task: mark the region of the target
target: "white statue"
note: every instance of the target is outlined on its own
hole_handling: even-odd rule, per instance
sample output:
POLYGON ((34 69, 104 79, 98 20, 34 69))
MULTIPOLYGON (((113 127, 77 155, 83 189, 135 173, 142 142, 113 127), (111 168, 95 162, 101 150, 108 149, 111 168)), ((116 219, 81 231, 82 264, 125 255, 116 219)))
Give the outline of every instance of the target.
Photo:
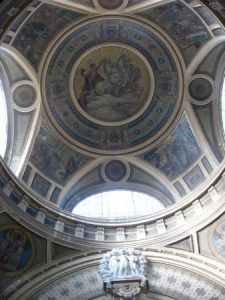
POLYGON ((130 269, 131 275, 139 275, 138 265, 139 263, 139 259, 137 255, 135 255, 135 250, 133 249, 129 249, 129 254, 128 256, 130 269))
POLYGON ((100 262, 100 266, 99 271, 105 283, 110 287, 111 282, 117 280, 123 280, 134 278, 139 278, 141 281, 141 285, 143 286, 147 280, 146 275, 146 268, 147 262, 145 258, 140 251, 130 248, 125 248, 123 249, 113 249, 105 254, 100 262))

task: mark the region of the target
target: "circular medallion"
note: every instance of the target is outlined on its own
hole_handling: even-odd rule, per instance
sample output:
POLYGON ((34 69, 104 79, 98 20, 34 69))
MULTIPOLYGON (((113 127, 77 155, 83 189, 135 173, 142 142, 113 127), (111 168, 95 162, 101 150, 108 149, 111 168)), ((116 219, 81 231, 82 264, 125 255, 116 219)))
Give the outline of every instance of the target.
POLYGON ((117 182, 122 180, 125 176, 127 172, 127 168, 126 167, 121 161, 117 160, 111 160, 105 167, 105 176, 110 180, 114 182, 117 182))
POLYGON ((215 256, 224 262, 225 262, 225 221, 224 217, 222 217, 212 225, 212 226, 209 233, 209 244, 211 249, 215 256))
POLYGON ((36 92, 34 88, 30 85, 26 84, 24 84, 17 87, 16 87, 13 93, 13 97, 14 101, 18 107, 25 108, 27 108, 34 104, 34 103, 36 99, 36 92))
POLYGON ((127 17, 106 17, 94 18, 73 27, 55 43, 43 65, 42 82, 42 88, 44 107, 54 129, 68 143, 89 152, 96 153, 120 154, 132 152, 144 148, 163 135, 163 134, 178 116, 183 90, 183 82, 182 69, 174 49, 163 36, 153 28, 141 22, 127 17))
POLYGON ((126 123, 134 119, 144 111, 150 100, 150 90, 154 90, 152 71, 146 59, 139 53, 137 54, 128 47, 123 47, 120 45, 101 45, 100 47, 89 50, 75 66, 75 73, 73 77, 73 92, 71 96, 75 98, 75 105, 81 113, 95 123, 107 125, 112 125, 126 123))
POLYGON ((0 269, 1 273, 5 274, 6 277, 14 277, 19 275, 25 272, 30 266, 32 262, 34 255, 34 244, 33 240, 31 236, 27 231, 23 230, 19 225, 6 225, 1 227, 0 232, 0 269))
POLYGON ((195 78, 190 84, 189 88, 189 92, 192 98, 199 101, 203 101, 207 99, 211 96, 213 89, 211 84, 207 79, 203 78, 195 78))

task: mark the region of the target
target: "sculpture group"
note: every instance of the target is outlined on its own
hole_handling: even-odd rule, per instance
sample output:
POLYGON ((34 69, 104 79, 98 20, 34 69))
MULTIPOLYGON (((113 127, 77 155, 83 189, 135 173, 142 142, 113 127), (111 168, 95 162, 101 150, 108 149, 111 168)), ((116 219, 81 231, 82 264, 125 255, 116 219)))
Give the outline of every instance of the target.
POLYGON ((99 271, 107 287, 111 286, 111 283, 115 281, 120 280, 139 279, 141 282, 141 286, 145 285, 147 279, 146 274, 146 270, 147 262, 145 258, 140 251, 130 248, 124 249, 113 249, 105 254, 102 259, 100 263, 100 267, 99 271))

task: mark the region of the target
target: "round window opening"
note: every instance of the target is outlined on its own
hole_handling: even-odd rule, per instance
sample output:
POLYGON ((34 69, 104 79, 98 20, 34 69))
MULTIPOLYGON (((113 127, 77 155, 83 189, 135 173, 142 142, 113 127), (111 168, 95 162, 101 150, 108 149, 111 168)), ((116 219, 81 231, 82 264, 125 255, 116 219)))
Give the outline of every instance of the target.
POLYGON ((83 217, 113 220, 126 220, 132 218, 148 215, 160 211, 166 207, 157 199, 149 195, 139 192, 127 190, 112 190, 98 193, 90 196, 79 202, 73 209, 72 213, 83 217))

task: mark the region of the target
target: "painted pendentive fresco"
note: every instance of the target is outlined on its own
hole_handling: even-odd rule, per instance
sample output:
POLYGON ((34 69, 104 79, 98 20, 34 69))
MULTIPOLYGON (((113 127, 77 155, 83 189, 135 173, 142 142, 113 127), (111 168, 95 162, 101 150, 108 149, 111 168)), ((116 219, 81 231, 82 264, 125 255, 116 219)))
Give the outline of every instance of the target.
POLYGON ((201 153, 200 148, 193 133, 187 118, 184 114, 174 132, 170 135, 168 139, 157 147, 150 151, 144 154, 143 158, 147 163, 151 164, 162 172, 167 176, 169 180, 173 180, 179 175, 189 168, 199 157, 201 153))
POLYGON ((213 112, 214 112, 213 108, 213 104, 212 102, 203 106, 192 105, 193 108, 196 115, 207 140, 209 144, 211 149, 219 162, 223 160, 224 155, 225 155, 223 146, 219 143, 218 135, 215 130, 215 128, 213 125, 213 112))
POLYGON ((21 29, 19 33, 13 43, 13 46, 18 49, 36 69, 45 49, 53 38, 56 33, 71 21, 81 16, 79 13, 77 13, 45 4, 44 4, 33 14, 21 29))
POLYGON ((45 125, 42 125, 39 132, 34 144, 30 159, 31 163, 40 171, 47 176, 59 183, 64 184, 70 176, 76 172, 76 171, 90 160, 90 158, 72 150, 55 138, 48 129, 45 125))
POLYGON ((0 228, 0 276, 13 277, 23 273, 27 270, 31 264, 33 259, 34 253, 34 248, 33 241, 31 236, 28 232, 23 230, 20 226, 11 224, 12 225, 5 225, 0 228))
POLYGON ((143 106, 148 97, 150 87, 151 83, 148 69, 142 60, 132 51, 126 48, 119 46, 106 46, 93 50, 83 58, 77 67, 74 78, 74 90, 76 98, 81 107, 89 114, 93 117, 101 121, 113 122, 125 120, 137 113, 139 109, 143 106))
POLYGON ((174 40, 177 44, 180 49, 186 63, 189 64, 192 59, 198 51, 210 38, 209 34, 207 30, 194 13, 183 4, 179 2, 174 2, 144 12, 142 15, 148 18, 152 21, 156 23, 164 29, 174 40))

